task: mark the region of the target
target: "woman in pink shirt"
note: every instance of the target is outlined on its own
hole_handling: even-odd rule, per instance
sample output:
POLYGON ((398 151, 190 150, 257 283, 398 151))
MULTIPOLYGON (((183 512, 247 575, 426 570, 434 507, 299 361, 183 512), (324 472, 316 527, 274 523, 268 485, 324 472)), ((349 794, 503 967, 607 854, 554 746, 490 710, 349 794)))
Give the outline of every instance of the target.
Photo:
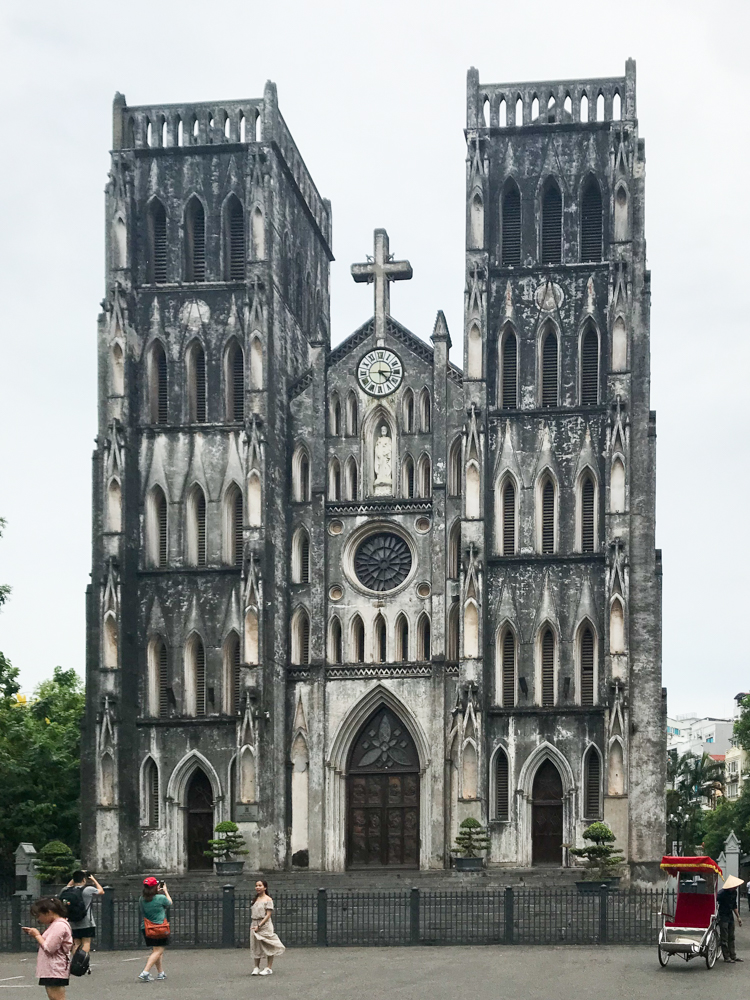
POLYGON ((43 934, 36 928, 22 927, 23 931, 36 940, 39 947, 37 962, 37 973, 39 984, 45 986, 49 1000, 65 1000, 65 988, 68 984, 70 955, 73 943, 72 932, 66 916, 66 905, 58 898, 44 898, 32 903, 31 913, 46 929, 43 934))

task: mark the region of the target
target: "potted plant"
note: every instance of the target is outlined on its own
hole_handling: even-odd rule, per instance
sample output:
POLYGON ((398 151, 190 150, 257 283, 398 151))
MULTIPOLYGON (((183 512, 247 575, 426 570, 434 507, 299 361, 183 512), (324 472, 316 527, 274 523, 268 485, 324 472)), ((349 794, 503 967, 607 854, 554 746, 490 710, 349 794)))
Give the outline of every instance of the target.
POLYGON ((71 874, 80 864, 75 858, 71 849, 61 841, 51 841, 41 848, 34 860, 34 866, 41 883, 66 883, 69 879, 71 874))
POLYGON ((216 825, 215 832, 218 836, 208 841, 210 850, 204 851, 204 855, 214 860, 216 875, 237 875, 242 873, 244 866, 244 860, 231 860, 231 856, 246 855, 250 852, 244 848, 245 840, 239 832, 237 824, 231 821, 223 821, 216 825))
POLYGON ((622 866, 622 850, 613 846, 616 839, 615 835, 607 824, 602 822, 593 822, 583 833, 584 840, 589 841, 590 845, 583 848, 570 848, 570 854, 585 859, 586 865, 584 880, 576 882, 579 892, 596 892, 603 884, 612 889, 619 885, 622 866))
POLYGON ((454 860, 455 868, 460 871, 474 871, 483 869, 484 861, 480 853, 488 849, 490 842, 486 829, 475 818, 468 817, 461 822, 458 833, 455 839, 456 847, 459 853, 454 860))

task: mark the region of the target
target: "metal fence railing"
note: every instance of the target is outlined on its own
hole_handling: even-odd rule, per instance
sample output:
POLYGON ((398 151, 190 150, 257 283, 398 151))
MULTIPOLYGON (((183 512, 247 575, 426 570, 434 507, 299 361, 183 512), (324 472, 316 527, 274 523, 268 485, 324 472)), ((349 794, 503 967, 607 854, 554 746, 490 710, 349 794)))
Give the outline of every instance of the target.
MULTIPOLYGON (((290 947, 331 946, 371 946, 487 944, 654 944, 659 925, 662 899, 662 889, 613 890, 602 887, 586 892, 570 889, 506 889, 363 891, 356 890, 280 891, 274 895, 274 925, 281 939, 290 947)), ((249 946, 252 894, 236 892, 230 884, 218 892, 176 894, 170 913, 171 945, 180 948, 249 946)), ((93 912, 97 928, 96 947, 104 951, 143 948, 137 895, 119 895, 107 887, 104 896, 95 900, 93 912)), ((18 895, 0 899, 0 951, 34 951, 37 945, 20 932, 20 924, 29 922, 28 899, 18 895)))

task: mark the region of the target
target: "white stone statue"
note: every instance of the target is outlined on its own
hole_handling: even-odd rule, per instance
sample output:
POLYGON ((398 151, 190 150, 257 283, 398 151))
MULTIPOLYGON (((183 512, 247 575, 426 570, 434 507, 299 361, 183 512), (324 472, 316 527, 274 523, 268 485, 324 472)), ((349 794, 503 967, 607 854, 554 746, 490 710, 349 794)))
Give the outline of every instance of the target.
POLYGON ((374 451, 374 495, 393 495, 392 485, 393 481, 392 468, 392 443, 386 426, 381 424, 379 435, 376 439, 374 451))

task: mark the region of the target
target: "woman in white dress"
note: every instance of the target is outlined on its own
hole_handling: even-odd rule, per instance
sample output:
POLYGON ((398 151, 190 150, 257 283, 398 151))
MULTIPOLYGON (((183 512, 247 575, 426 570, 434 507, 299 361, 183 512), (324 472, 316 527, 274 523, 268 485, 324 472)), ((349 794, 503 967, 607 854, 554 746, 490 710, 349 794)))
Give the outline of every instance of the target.
POLYGON ((264 880, 258 880, 255 885, 256 895, 251 907, 251 953, 254 960, 252 975, 272 975, 273 958, 285 952, 285 947, 275 933, 272 920, 272 914, 274 907, 273 901, 268 894, 268 883, 264 880), (261 971, 260 965, 262 957, 266 957, 266 967, 261 971))

